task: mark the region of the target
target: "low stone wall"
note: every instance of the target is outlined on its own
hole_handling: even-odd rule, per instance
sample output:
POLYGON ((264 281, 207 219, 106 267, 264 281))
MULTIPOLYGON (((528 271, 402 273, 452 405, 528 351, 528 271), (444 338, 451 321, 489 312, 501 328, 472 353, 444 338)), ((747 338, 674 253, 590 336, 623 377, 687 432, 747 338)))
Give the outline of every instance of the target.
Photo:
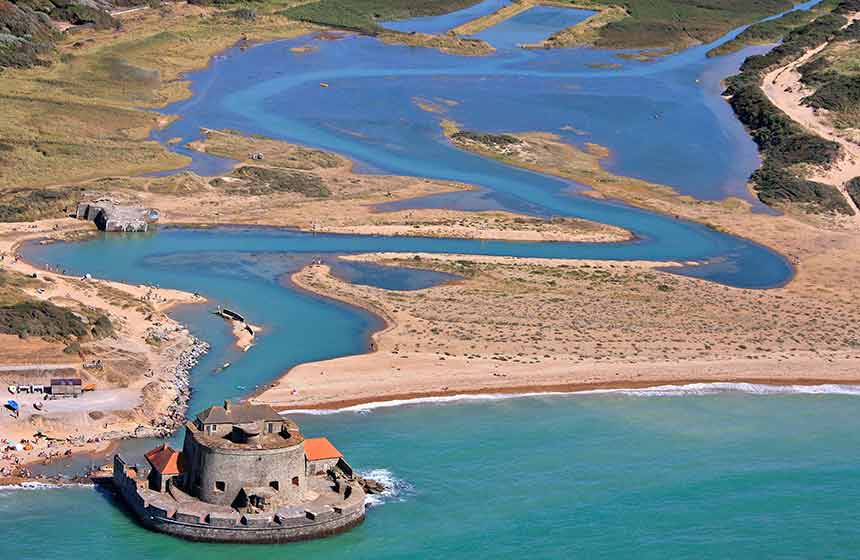
POLYGON ((139 517, 144 526, 150 529, 194 541, 241 543, 282 543, 319 538, 343 532, 361 523, 365 516, 364 506, 362 502, 361 507, 351 507, 336 511, 314 513, 307 511, 296 512, 295 517, 282 517, 279 513, 273 516, 245 515, 239 520, 212 515, 207 516, 208 523, 199 522, 194 518, 176 512, 172 518, 159 515, 158 507, 150 506, 146 508, 147 515, 139 517))

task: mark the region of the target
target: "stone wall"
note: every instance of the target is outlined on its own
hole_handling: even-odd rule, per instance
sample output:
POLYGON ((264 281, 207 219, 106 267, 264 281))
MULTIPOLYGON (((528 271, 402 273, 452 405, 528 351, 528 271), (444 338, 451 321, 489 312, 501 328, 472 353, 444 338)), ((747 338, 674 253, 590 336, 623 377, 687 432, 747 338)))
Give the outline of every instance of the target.
POLYGON ((324 474, 333 469, 338 465, 340 458, 333 458, 331 459, 324 459, 312 461, 308 461, 306 472, 308 476, 320 475, 324 474))
POLYGON ((301 503, 307 488, 304 447, 302 441, 295 445, 270 449, 234 449, 205 446, 197 442, 191 430, 187 428, 183 448, 186 465, 185 483, 186 489, 191 495, 207 503, 231 506, 243 488, 260 487, 276 489, 273 505, 280 506, 301 503))

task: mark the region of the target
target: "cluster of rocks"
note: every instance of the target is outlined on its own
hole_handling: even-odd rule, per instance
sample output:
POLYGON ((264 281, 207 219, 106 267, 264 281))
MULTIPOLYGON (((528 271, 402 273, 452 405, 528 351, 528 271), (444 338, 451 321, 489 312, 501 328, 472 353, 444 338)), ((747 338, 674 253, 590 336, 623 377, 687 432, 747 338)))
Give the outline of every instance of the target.
POLYGON ((387 487, 382 483, 376 480, 370 478, 366 478, 358 475, 354 475, 354 479, 362 488, 367 494, 381 494, 387 490, 387 487))
POLYGON ((168 408, 167 412, 154 423, 155 436, 162 437, 169 435, 184 424, 191 392, 190 371, 210 349, 210 344, 192 336, 192 342, 189 348, 180 354, 173 379, 177 392, 175 400, 168 408))

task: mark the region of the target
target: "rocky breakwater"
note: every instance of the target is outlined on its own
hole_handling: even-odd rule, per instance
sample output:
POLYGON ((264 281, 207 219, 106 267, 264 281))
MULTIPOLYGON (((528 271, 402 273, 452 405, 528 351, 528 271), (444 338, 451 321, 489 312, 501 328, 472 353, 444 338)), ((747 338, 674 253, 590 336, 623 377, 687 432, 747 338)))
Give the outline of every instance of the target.
POLYGON ((192 390, 190 378, 190 371, 210 349, 209 344, 191 335, 188 335, 189 342, 186 348, 180 352, 176 358, 171 359, 173 354, 178 350, 170 347, 166 352, 169 361, 175 364, 169 367, 169 371, 162 378, 167 380, 160 387, 174 393, 172 400, 165 410, 154 419, 151 427, 139 426, 134 433, 134 437, 165 437, 170 435, 184 424, 192 390))

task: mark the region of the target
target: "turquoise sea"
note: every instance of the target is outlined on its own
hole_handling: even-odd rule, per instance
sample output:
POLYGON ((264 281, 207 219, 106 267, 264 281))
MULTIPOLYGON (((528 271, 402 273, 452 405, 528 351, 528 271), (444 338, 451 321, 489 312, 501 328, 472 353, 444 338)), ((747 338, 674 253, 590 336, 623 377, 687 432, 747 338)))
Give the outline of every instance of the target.
MULTIPOLYGON (((192 413, 225 398, 241 397, 298 363, 364 352, 380 320, 365 312, 293 288, 288 274, 319 255, 347 280, 393 289, 419 289, 452 279, 446 275, 339 262, 337 255, 371 250, 447 252, 527 256, 697 261, 700 265, 677 271, 732 286, 766 289, 789 280, 793 270, 783 258, 764 247, 687 222, 577 195, 579 185, 505 166, 452 148, 441 135, 436 116, 417 109, 414 98, 455 100, 448 116, 472 129, 493 131, 546 130, 579 144, 590 140, 612 147, 614 171, 665 183, 701 198, 745 196, 744 181, 758 163, 756 149, 719 95, 719 82, 755 49, 724 58, 706 59, 707 44, 649 63, 628 61, 612 72, 591 65, 618 60, 611 52, 587 50, 524 51, 515 47, 587 16, 584 12, 545 8, 526 12, 484 35, 500 49, 494 56, 476 59, 381 44, 371 38, 345 35, 336 40, 311 39, 319 49, 297 56, 288 48, 309 38, 231 50, 192 76, 194 97, 166 109, 182 118, 154 137, 196 139, 199 126, 233 128, 338 151, 357 159, 366 173, 398 173, 465 181, 482 187, 479 192, 448 195, 397 205, 508 209, 540 216, 580 216, 631 228, 637 239, 621 244, 516 243, 320 235, 264 228, 162 229, 153 235, 106 235, 87 242, 27 246, 25 257, 75 273, 202 292, 212 301, 238 309, 266 329, 250 354, 234 350, 226 326, 203 305, 180 308, 173 314, 214 347, 193 372, 192 413), (234 366, 216 375, 215 368, 227 360, 234 366)), ((366 523, 349 533, 321 541, 274 547, 191 544, 140 529, 104 491, 91 488, 0 489, 0 550, 6 558, 146 558, 408 558, 568 558, 854 558, 858 547, 858 387, 782 388, 708 385, 679 388, 503 398, 488 397, 364 407, 325 414, 295 413, 306 435, 328 435, 358 469, 390 480, 394 489, 371 508, 366 523)), ((461 13, 396 23, 404 30, 438 30, 504 4, 488 0, 461 13)), ((229 167, 229 162, 192 153, 194 171, 211 172, 229 167)), ((124 441, 120 452, 134 461, 153 441, 124 441)), ((103 459, 77 458, 51 468, 75 471, 103 459)))
POLYGON ((0 491, 0 531, 4 558, 99 559, 128 558, 157 560, 254 558, 279 559, 308 558, 584 558, 591 559, 856 558, 860 542, 860 493, 857 395, 757 395, 743 394, 647 396, 642 393, 523 398, 490 402, 409 406, 323 416, 297 416, 307 434, 326 433, 362 470, 385 469, 396 483, 396 494, 370 510, 365 523, 351 532, 325 540, 278 546, 237 546, 188 543, 140 529, 109 496, 91 488, 0 491))

